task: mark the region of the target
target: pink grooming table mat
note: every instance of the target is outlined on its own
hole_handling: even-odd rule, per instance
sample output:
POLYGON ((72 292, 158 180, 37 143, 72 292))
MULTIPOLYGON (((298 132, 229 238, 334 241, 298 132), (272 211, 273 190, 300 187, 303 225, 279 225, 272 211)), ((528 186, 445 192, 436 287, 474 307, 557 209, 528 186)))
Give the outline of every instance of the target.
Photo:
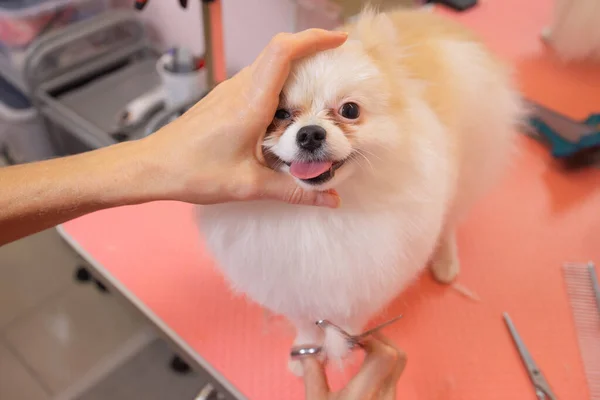
MULTIPOLYGON (((382 319, 401 314, 406 317, 384 331, 409 354, 409 365, 399 385, 398 400, 468 400, 499 399, 530 400, 536 396, 502 320, 502 312, 508 312, 559 399, 583 399, 589 397, 561 267, 564 261, 600 260, 600 172, 596 168, 574 173, 560 172, 541 145, 521 137, 521 151, 507 179, 475 209, 459 233, 459 250, 462 266, 458 282, 479 295, 479 303, 465 298, 452 288, 435 284, 427 273, 389 307, 382 319)), ((251 400, 302 400, 302 382, 291 375, 285 365, 293 336, 279 323, 267 323, 260 308, 231 293, 204 248, 195 228, 193 206, 179 203, 161 202, 98 212, 62 225, 62 234, 110 280, 119 284, 120 290, 154 316, 251 400)), ((579 119, 600 105, 600 68, 559 66, 539 41, 539 33, 550 16, 551 1, 488 0, 475 10, 456 17, 476 29, 503 55, 516 63, 526 95, 579 119)), ((351 371, 332 374, 332 385, 338 388, 351 371)))

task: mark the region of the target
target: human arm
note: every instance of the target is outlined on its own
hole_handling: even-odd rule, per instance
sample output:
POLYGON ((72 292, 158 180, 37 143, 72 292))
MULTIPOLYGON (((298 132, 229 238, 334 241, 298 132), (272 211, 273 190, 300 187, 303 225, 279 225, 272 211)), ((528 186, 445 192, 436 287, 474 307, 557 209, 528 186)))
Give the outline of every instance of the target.
POLYGON ((295 34, 282 34, 275 37, 259 56, 255 62, 230 79, 220 84, 180 118, 148 137, 73 156, 0 169, 0 245, 88 213, 107 208, 159 200, 176 200, 201 204, 258 199, 274 199, 291 203, 335 207, 340 203, 335 193, 321 193, 301 190, 290 177, 276 172, 265 166, 260 145, 263 136, 276 110, 281 90, 294 60, 340 45, 347 39, 345 34, 314 29, 295 34))
POLYGON ((0 169, 0 245, 4 244, 85 214, 102 209, 124 205, 135 204, 159 199, 154 185, 159 185, 160 166, 148 161, 145 146, 132 142, 128 142, 82 154, 40 162, 7 167, 0 169))

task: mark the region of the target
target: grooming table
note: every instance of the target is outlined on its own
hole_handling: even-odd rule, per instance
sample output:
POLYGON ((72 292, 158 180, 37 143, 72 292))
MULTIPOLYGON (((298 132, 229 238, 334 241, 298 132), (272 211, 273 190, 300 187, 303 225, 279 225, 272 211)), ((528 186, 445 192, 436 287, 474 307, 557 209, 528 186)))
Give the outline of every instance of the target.
MULTIPOLYGON (((480 296, 480 302, 464 297, 451 287, 439 285, 426 274, 386 310, 381 320, 402 313, 406 317, 383 331, 409 354, 409 364, 399 384, 398 400, 534 400, 535 393, 503 321, 502 312, 507 311, 559 399, 584 399, 589 397, 563 277, 562 262, 600 260, 600 171, 592 168, 568 173, 559 169, 543 146, 525 137, 519 137, 519 153, 506 180, 475 208, 458 234, 461 271, 457 282, 480 296)), ((170 201, 106 210, 71 221, 57 228, 64 238, 89 261, 103 280, 145 314, 194 367, 208 369, 216 379, 215 385, 230 393, 229 397, 256 400, 302 400, 302 382, 288 372, 286 362, 293 335, 280 320, 268 321, 259 307, 232 293, 211 261, 196 230, 193 206, 170 201)), ((539 33, 550 16, 550 0, 487 0, 475 9, 455 16, 480 32, 500 54, 516 62, 526 96, 575 118, 582 118, 600 105, 600 67, 566 67, 558 65, 539 39, 539 33)), ((332 385, 338 388, 353 371, 332 373, 332 385)))

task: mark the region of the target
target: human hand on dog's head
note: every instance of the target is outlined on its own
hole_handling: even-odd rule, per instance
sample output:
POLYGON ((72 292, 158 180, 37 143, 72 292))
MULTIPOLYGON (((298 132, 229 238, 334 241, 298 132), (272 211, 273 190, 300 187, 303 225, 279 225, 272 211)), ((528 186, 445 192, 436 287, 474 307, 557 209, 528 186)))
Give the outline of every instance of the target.
POLYGON ((243 200, 272 199, 290 203, 331 207, 338 207, 340 200, 335 192, 305 191, 298 187, 291 176, 277 172, 267 167, 262 153, 261 144, 267 128, 271 122, 278 106, 280 93, 288 76, 293 61, 321 51, 340 46, 347 38, 346 33, 312 29, 294 34, 280 34, 274 37, 254 62, 231 78, 219 84, 204 98, 178 119, 154 134, 142 140, 145 151, 153 158, 158 168, 156 180, 168 186, 157 190, 168 193, 168 199, 204 204, 243 200))
POLYGON ((305 387, 305 400, 396 400, 396 385, 405 368, 407 360, 406 354, 381 335, 377 334, 369 338, 362 343, 367 354, 360 371, 341 391, 334 393, 330 391, 323 364, 315 357, 306 357, 302 359, 305 387))

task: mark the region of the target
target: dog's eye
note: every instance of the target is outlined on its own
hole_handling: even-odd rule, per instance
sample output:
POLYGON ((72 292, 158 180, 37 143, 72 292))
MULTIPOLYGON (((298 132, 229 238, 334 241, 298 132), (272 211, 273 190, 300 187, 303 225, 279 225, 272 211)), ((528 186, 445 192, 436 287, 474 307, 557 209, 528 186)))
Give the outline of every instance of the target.
POLYGON ((339 114, 343 117, 347 119, 356 119, 358 118, 360 114, 359 107, 356 103, 350 102, 348 103, 343 104, 339 111, 339 114))
POLYGON ((275 114, 275 118, 280 120, 284 120, 289 119, 291 115, 290 114, 287 110, 283 109, 278 109, 275 114))

